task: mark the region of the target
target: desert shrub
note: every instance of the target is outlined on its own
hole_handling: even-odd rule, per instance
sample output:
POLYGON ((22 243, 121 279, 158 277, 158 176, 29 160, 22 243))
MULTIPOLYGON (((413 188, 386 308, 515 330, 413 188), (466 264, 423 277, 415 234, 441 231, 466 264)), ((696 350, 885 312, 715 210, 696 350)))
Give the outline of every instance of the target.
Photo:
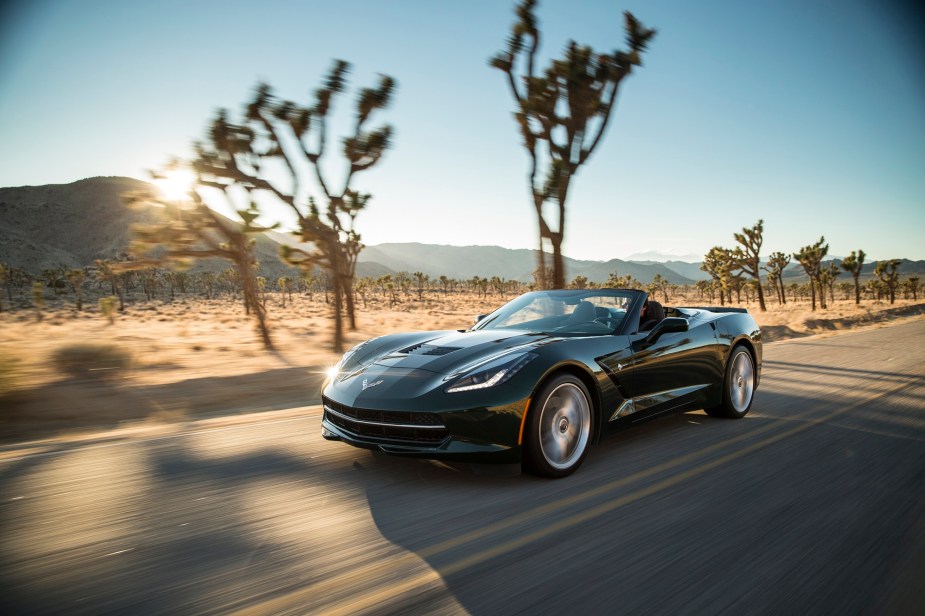
POLYGON ((111 376, 129 367, 131 363, 131 356, 129 352, 115 345, 86 343, 82 343, 61 347, 53 354, 52 361, 60 372, 73 376, 111 376))
POLYGON ((116 306, 116 297, 109 296, 100 298, 99 301, 100 310, 102 315, 107 318, 110 324, 114 324, 114 317, 116 306))
POLYGON ((4 354, 0 354, 0 397, 4 396, 16 389, 18 377, 17 371, 18 365, 18 359, 14 357, 4 354))

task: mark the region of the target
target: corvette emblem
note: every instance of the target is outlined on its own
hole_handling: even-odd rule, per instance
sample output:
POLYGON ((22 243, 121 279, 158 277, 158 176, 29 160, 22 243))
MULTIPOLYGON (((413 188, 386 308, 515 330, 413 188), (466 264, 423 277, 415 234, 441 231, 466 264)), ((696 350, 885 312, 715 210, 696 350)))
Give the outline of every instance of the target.
POLYGON ((364 379, 362 382, 362 390, 365 390, 369 388, 374 387, 382 383, 383 381, 381 380, 375 381, 371 383, 368 382, 368 379, 364 379))

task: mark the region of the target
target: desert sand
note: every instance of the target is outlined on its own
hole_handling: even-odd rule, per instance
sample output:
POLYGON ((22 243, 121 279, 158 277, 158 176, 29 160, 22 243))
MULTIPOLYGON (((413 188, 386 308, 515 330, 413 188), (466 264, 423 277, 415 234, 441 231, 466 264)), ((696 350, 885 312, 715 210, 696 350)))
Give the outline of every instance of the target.
MULTIPOLYGON (((245 317, 240 300, 185 297, 171 301, 132 299, 111 323, 89 299, 79 313, 71 296, 49 300, 39 318, 36 310, 22 307, 0 313, 0 437, 6 443, 116 427, 170 423, 317 404, 324 370, 340 358, 331 349, 330 307, 319 294, 283 302, 279 294, 270 294, 267 305, 275 351, 264 350, 252 319, 245 317), (88 355, 67 359, 66 353, 92 344, 88 355)), ((390 332, 469 328, 477 314, 489 312, 512 298, 494 294, 484 297, 430 292, 421 301, 413 294, 392 308, 378 298, 357 308, 358 331, 347 332, 347 346, 390 332)), ((759 312, 756 305, 747 306, 763 328, 765 342, 804 336, 834 334, 851 328, 885 326, 898 321, 925 318, 925 303, 899 299, 894 306, 884 302, 837 301, 826 310, 811 311, 808 302, 769 305, 767 312, 759 312)), ((674 298, 670 305, 699 305, 703 301, 674 298)))

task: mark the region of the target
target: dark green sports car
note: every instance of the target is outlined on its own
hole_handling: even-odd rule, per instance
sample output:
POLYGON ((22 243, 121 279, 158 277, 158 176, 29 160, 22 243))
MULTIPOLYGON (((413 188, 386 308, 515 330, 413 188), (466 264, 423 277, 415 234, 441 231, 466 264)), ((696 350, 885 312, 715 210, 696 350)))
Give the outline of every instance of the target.
POLYGON ((711 415, 738 418, 748 413, 759 380, 762 354, 760 329, 745 309, 664 307, 639 290, 594 289, 529 292, 483 317, 469 330, 422 332, 387 335, 362 343, 345 354, 323 385, 323 437, 393 454, 461 461, 521 462, 528 472, 557 478, 574 472, 585 458, 589 445, 622 426, 665 413, 704 409, 711 415))

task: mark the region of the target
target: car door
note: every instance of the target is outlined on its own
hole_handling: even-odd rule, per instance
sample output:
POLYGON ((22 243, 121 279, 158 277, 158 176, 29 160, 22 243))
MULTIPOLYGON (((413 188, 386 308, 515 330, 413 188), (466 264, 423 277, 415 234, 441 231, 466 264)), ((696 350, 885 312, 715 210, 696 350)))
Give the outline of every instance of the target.
POLYGON ((631 377, 627 380, 632 401, 634 417, 638 419, 671 411, 701 408, 710 386, 715 384, 717 365, 721 365, 722 350, 713 323, 701 323, 685 331, 664 333, 652 342, 648 340, 650 331, 631 335, 632 365, 631 377))

